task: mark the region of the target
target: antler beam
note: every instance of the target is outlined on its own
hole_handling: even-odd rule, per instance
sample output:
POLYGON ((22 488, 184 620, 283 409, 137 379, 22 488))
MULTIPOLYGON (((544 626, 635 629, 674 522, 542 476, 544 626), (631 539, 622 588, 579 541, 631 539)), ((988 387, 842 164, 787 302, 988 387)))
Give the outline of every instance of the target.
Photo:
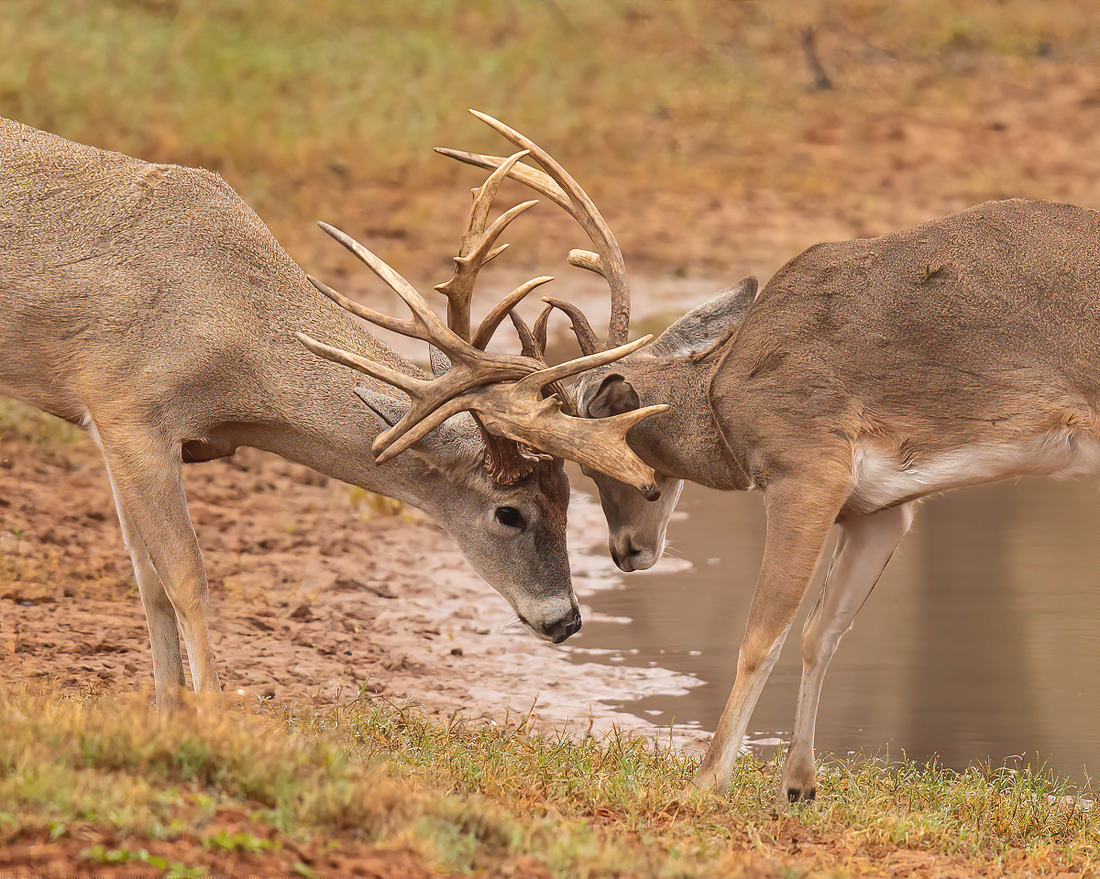
POLYGON ((517 161, 515 156, 505 158, 437 147, 436 152, 481 168, 498 169, 511 162, 507 175, 546 196, 567 211, 583 228, 596 249, 596 253, 580 250, 570 251, 569 264, 601 274, 607 280, 611 293, 611 313, 606 348, 617 347, 628 339, 630 305, 629 284, 621 251, 612 231, 590 198, 568 172, 544 150, 525 136, 490 116, 471 109, 471 114, 483 121, 514 144, 529 153, 531 158, 545 170, 540 171, 517 161))

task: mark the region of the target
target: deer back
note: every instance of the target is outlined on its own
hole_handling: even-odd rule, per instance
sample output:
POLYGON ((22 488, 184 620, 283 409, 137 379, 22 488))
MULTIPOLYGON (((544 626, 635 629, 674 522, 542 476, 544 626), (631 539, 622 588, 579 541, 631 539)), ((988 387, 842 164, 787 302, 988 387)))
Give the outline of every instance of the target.
POLYGON ((772 278, 753 304, 714 375, 709 393, 727 439, 742 452, 757 484, 838 444, 850 450, 862 439, 871 438, 907 468, 964 446, 1014 444, 1066 426, 1097 436, 1096 408, 1100 392, 1100 214, 1080 207, 1024 200, 985 203, 957 214, 877 238, 816 245, 793 259, 772 278))
POLYGON ((68 420, 79 421, 89 405, 130 405, 141 408, 178 408, 172 415, 190 422, 184 430, 199 431, 217 421, 249 419, 301 407, 301 388, 315 382, 314 376, 332 369, 302 355, 292 333, 299 328, 322 328, 397 363, 401 358, 327 305, 260 219, 216 173, 173 165, 157 165, 78 144, 6 120, 0 123, 0 223, 3 229, 3 257, 0 278, 7 306, 0 314, 0 378, 40 376, 33 402, 68 420), (100 394, 127 398, 98 400, 100 394))

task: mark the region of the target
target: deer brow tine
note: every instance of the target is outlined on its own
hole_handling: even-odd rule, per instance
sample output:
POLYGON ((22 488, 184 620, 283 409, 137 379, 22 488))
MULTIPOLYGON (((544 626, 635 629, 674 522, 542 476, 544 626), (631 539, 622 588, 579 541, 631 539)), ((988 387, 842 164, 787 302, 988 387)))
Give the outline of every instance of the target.
POLYGON ((335 227, 323 222, 318 222, 321 228, 363 262, 382 280, 395 291, 430 331, 432 335, 451 346, 460 347, 467 344, 442 322, 415 288, 390 266, 357 241, 335 227))
POLYGON ((295 336, 306 348, 319 357, 348 366, 404 391, 411 396, 424 393, 430 383, 366 359, 351 352, 322 343, 304 333, 296 332, 295 336))

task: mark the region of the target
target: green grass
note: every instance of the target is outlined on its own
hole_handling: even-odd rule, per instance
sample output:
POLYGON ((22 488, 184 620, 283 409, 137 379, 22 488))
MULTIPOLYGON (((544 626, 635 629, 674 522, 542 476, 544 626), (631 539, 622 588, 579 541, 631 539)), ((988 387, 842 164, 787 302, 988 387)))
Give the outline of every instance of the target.
POLYGON ((260 870, 298 863, 303 874, 323 873, 334 858, 375 857, 446 875, 501 874, 520 867, 555 876, 854 875, 869 870, 867 859, 909 858, 916 873, 934 857, 976 876, 1096 868, 1100 863, 1100 809, 1064 782, 1041 772, 975 768, 959 774, 933 764, 861 762, 824 764, 821 800, 775 816, 770 806, 779 767, 748 756, 739 761, 728 797, 684 793, 695 764, 655 742, 615 735, 603 740, 532 734, 521 720, 501 725, 434 724, 407 707, 365 702, 255 714, 223 701, 206 701, 171 717, 155 714, 137 697, 84 701, 8 687, 0 699, 0 843, 34 831, 69 850, 75 862, 203 867, 215 873, 234 857, 260 870))

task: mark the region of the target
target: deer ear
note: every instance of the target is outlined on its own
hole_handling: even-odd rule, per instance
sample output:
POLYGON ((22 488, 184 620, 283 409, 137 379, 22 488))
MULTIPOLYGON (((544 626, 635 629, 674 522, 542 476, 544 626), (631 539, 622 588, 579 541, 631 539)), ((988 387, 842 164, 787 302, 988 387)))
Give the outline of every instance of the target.
POLYGON ((604 378, 596 392, 587 403, 585 410, 587 417, 594 418, 600 418, 620 414, 640 408, 640 400, 639 396, 633 387, 622 375, 612 374, 604 378))
POLYGON ((445 353, 433 345, 429 344, 429 354, 432 373, 436 377, 441 376, 451 368, 451 362, 445 353))
POLYGON ((355 394, 366 404, 368 408, 384 422, 391 427, 397 423, 406 413, 408 409, 408 404, 397 398, 384 394, 361 385, 357 385, 354 389, 355 394))
POLYGON ((678 319, 644 350, 648 353, 670 356, 686 356, 703 351, 731 335, 742 322, 757 293, 758 283, 755 277, 748 277, 725 289, 678 319))

